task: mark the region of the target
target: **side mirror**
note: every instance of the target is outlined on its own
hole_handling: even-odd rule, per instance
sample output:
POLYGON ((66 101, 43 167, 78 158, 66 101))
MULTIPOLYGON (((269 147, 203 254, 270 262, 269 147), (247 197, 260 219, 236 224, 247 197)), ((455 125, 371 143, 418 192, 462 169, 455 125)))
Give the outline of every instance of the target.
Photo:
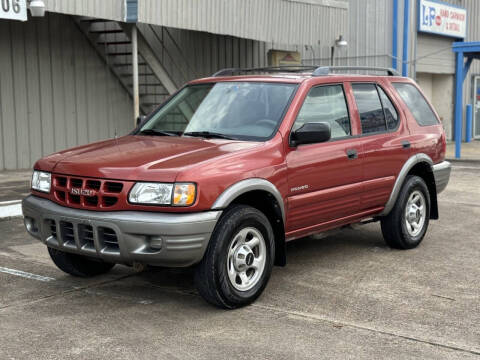
POLYGON ((301 127, 291 134, 290 142, 292 146, 297 146, 303 144, 307 144, 324 142, 330 140, 331 136, 331 128, 329 123, 323 122, 319 122, 317 123, 313 122, 309 122, 301 126, 301 127))
POLYGON ((147 116, 142 115, 138 117, 137 116, 136 123, 137 127, 138 127, 145 121, 146 117, 147 116))

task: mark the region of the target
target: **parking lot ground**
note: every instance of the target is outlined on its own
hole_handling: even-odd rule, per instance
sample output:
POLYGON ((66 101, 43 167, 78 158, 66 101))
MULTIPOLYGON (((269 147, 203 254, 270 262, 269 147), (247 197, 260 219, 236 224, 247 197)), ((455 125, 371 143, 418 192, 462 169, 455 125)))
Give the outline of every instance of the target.
POLYGON ((288 244, 288 266, 276 268, 264 293, 254 304, 234 311, 219 310, 205 303, 194 289, 191 269, 152 269, 138 274, 128 267, 117 266, 107 275, 85 280, 71 277, 56 269, 48 257, 45 247, 25 233, 21 218, 0 221, 0 359, 250 359, 390 358, 395 359, 480 359, 480 165, 455 164, 449 186, 440 196, 440 220, 431 222, 426 238, 418 248, 407 251, 392 250, 384 244, 378 223, 346 229, 321 239, 305 238, 288 244))

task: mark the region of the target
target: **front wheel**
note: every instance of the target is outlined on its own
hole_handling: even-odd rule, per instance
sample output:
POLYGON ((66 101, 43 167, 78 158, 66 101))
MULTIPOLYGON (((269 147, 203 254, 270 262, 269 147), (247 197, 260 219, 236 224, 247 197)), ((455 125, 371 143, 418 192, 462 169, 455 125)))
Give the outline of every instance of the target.
POLYGON ((415 176, 408 176, 406 179, 395 204, 391 212, 385 217, 381 219, 381 227, 384 239, 389 246, 400 249, 410 249, 418 246, 425 236, 429 224, 430 214, 430 197, 427 185, 421 177, 415 176))
POLYGON ((206 252, 201 262, 197 267, 195 274, 195 283, 200 294, 209 302, 219 307, 232 309, 246 305, 254 301, 263 291, 269 279, 272 270, 275 248, 273 231, 269 222, 265 215, 253 207, 242 205, 235 205, 226 210, 216 227, 212 235, 206 252))

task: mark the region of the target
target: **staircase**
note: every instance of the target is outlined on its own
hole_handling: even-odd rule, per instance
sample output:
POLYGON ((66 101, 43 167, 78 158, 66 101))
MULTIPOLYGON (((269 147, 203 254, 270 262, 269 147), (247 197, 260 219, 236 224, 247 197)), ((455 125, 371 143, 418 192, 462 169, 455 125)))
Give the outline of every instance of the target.
MULTIPOLYGON (((128 93, 133 97, 132 58, 132 45, 130 37, 132 24, 119 23, 115 21, 84 17, 74 17, 75 22, 83 33, 119 80, 128 93)), ((138 46, 138 58, 139 78, 140 112, 145 115, 149 113, 166 99, 170 94, 176 91, 177 86, 172 80, 162 65, 158 60, 155 54, 143 37, 140 32, 137 32, 138 46)))

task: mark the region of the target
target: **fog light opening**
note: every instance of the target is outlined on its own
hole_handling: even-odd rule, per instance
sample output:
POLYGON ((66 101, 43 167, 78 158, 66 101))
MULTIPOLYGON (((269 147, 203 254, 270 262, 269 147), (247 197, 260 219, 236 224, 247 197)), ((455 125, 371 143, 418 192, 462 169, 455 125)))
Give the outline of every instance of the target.
POLYGON ((37 234, 38 232, 38 227, 36 222, 35 219, 31 218, 32 217, 25 216, 24 219, 24 223, 26 228, 29 233, 33 234, 37 234))
POLYGON ((149 245, 152 250, 161 250, 163 245, 163 240, 161 237, 157 236, 153 236, 149 238, 149 245))

